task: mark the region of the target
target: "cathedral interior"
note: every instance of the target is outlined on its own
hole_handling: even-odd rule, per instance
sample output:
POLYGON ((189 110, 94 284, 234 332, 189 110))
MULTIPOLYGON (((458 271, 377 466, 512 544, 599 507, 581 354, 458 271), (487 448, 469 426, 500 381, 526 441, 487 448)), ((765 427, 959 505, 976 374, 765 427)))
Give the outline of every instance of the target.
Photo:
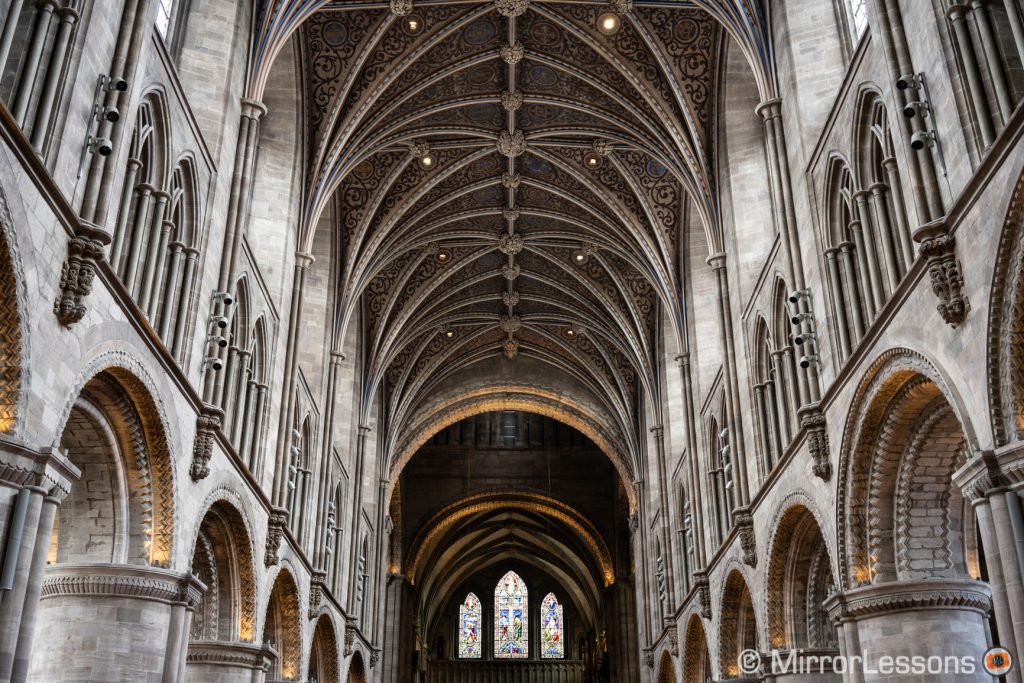
POLYGON ((1024 681, 1024 295, 1024 10, 1015 0, 0 0, 0 682, 335 683, 617 683, 1024 681))

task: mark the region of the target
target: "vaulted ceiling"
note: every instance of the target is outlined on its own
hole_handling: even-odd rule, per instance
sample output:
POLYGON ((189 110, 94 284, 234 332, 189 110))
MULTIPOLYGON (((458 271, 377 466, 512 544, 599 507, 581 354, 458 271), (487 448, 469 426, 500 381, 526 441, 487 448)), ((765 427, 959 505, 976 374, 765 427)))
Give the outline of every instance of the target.
POLYGON ((657 396, 657 341, 664 323, 678 332, 683 320, 678 268, 685 211, 693 211, 710 231, 718 222, 711 126, 722 24, 703 9, 677 2, 550 2, 541 0, 395 1, 389 4, 336 0, 319 6, 301 25, 307 95, 307 190, 300 239, 308 245, 322 212, 334 202, 344 245, 338 335, 360 314, 366 343, 366 400, 382 400, 389 425, 405 425, 439 386, 459 373, 525 358, 568 377, 598 398, 626 452, 645 398, 657 396), (599 29, 609 17, 620 25, 612 35, 599 29))

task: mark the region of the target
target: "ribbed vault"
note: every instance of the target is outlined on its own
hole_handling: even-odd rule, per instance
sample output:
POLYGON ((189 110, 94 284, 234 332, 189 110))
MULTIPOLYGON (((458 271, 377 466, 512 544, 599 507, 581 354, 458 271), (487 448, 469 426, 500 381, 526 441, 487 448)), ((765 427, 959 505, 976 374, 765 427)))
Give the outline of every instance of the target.
MULTIPOLYGON (((618 454, 626 482, 640 468, 637 425, 645 407, 660 404, 657 356, 662 330, 673 330, 680 340, 684 317, 678 267, 689 212, 704 225, 710 251, 721 247, 710 138, 715 66, 723 31, 739 40, 725 7, 678 3, 580 2, 513 0, 335 2, 278 3, 262 9, 261 30, 267 43, 257 47, 251 91, 258 95, 261 63, 286 36, 297 35, 305 61, 307 100, 306 190, 299 229, 300 251, 313 251, 314 232, 329 209, 341 244, 333 340, 345 339, 352 324, 361 329, 362 416, 378 410, 388 434, 408 434, 432 397, 456 378, 486 373, 501 358, 541 367, 524 382, 551 392, 551 377, 563 377, 597 398, 606 433, 591 437, 618 454), (613 33, 599 30, 606 14, 620 23, 613 33)), ((393 437, 384 447, 392 471, 416 448, 393 437)))

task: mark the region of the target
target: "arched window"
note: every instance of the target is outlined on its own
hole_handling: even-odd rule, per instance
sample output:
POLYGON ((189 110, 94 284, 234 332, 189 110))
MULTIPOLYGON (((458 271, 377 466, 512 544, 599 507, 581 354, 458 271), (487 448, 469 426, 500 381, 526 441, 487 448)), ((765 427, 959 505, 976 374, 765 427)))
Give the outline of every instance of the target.
POLYGON ((199 223, 196 180, 190 161, 186 159, 180 162, 172 173, 168 217, 160 227, 159 240, 154 244, 155 254, 150 263, 156 278, 146 298, 140 302, 164 343, 179 362, 183 361, 186 334, 197 273, 198 242, 196 232, 199 223))
POLYGON ((157 7, 156 28, 169 52, 175 60, 179 54, 188 13, 188 0, 157 0, 157 7))
POLYGON ((690 501, 687 495, 687 484, 679 484, 678 489, 679 521, 680 551, 683 571, 682 575, 684 595, 688 592, 692 583, 692 573, 695 565, 693 536, 692 513, 690 501))
POLYGON ((509 571, 499 581, 495 590, 494 613, 494 657, 508 659, 527 658, 529 649, 528 636, 528 590, 522 578, 513 571, 509 571))
POLYGON ((546 595, 541 604, 541 658, 549 659, 564 658, 564 621, 563 608, 553 592, 546 595))
MULTIPOLYGON (((709 451, 710 466, 708 469, 711 481, 709 482, 714 502, 714 529, 716 540, 716 545, 720 545, 731 528, 732 491, 733 487, 732 469, 727 441, 727 430, 720 427, 717 418, 712 417, 709 422, 709 451)), ((721 400, 721 409, 724 414, 724 399, 721 400)))
POLYGON ((459 607, 459 614, 458 657, 465 659, 479 659, 482 655, 482 610, 479 598, 471 591, 459 607))

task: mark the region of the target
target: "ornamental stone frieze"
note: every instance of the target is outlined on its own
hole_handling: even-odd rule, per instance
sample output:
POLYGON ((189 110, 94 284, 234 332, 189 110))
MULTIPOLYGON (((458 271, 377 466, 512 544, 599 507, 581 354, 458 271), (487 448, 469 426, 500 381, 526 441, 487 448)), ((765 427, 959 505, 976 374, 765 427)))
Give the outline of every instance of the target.
POLYGON ((82 224, 78 227, 77 234, 69 240, 67 257, 62 266, 59 285, 60 291, 54 303, 53 311, 62 325, 69 327, 82 319, 86 311, 84 300, 90 294, 97 269, 105 257, 104 248, 111 240, 110 235, 101 229, 82 224))
POLYGON ((863 618, 904 610, 937 610, 956 609, 976 612, 984 616, 988 615, 992 607, 991 590, 987 583, 968 579, 963 580, 932 578, 913 581, 890 582, 856 588, 834 595, 825 601, 825 607, 832 621, 863 618))
POLYGON ((177 573, 150 567, 107 564, 61 564, 50 567, 43 582, 41 593, 41 599, 62 596, 115 596, 169 604, 185 604, 190 610, 197 605, 208 587, 190 573, 177 573))
POLYGON ((36 451, 5 439, 0 442, 0 481, 12 487, 34 486, 44 489, 47 495, 62 500, 66 497, 73 482, 79 480, 80 470, 66 458, 58 448, 50 447, 36 451))
POLYGON ((964 290, 964 281, 962 267, 955 254, 956 241, 954 236, 950 234, 942 221, 937 221, 921 227, 914 235, 914 239, 920 244, 920 254, 925 259, 933 292, 939 300, 937 310, 945 322, 954 327, 963 321, 970 309, 969 301, 964 290))

